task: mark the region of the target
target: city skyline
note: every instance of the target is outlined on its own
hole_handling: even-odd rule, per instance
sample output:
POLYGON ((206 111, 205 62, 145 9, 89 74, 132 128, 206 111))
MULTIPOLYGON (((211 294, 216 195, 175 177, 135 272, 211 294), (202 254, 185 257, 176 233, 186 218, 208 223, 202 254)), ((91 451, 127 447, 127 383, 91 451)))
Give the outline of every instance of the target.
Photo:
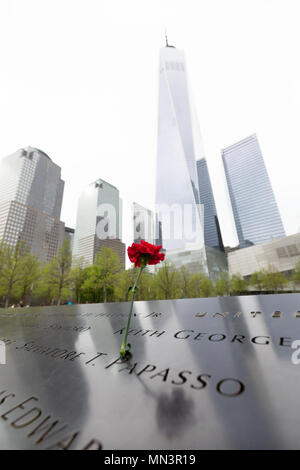
MULTIPOLYGON (((298 112, 300 101, 300 68, 295 59, 300 36, 297 25, 299 7, 296 1, 265 0, 237 2, 232 0, 195 3, 187 8, 176 2, 168 2, 162 7, 148 3, 147 17, 143 14, 141 2, 128 2, 125 7, 120 1, 100 6, 91 0, 87 9, 83 1, 40 3, 30 0, 26 2, 2 2, 0 8, 1 36, 2 42, 1 57, 5 72, 0 78, 1 128, 0 156, 5 157, 17 149, 31 144, 48 152, 62 169, 62 176, 66 183, 62 217, 67 226, 75 227, 76 207, 75 201, 83 188, 98 175, 118 187, 124 199, 152 209, 154 192, 157 116, 157 65, 159 48, 164 45, 164 29, 166 25, 170 43, 185 51, 207 159, 224 245, 235 245, 236 239, 231 222, 232 216, 226 200, 220 150, 255 132, 258 136, 287 234, 295 233, 300 228, 300 216, 297 174, 300 146, 297 140, 298 112), (113 15, 117 4, 119 16, 113 15)), ((130 209, 124 217, 130 230, 130 209)), ((132 235, 128 232, 123 238, 129 245, 132 235)))

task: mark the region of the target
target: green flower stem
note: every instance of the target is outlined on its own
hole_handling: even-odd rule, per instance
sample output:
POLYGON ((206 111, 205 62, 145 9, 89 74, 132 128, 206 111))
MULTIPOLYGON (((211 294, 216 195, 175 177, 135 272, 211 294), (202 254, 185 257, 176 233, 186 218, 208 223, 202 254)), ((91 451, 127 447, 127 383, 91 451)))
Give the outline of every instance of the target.
POLYGON ((120 354, 121 358, 125 356, 126 352, 127 341, 128 333, 129 328, 133 309, 134 300, 138 284, 143 270, 145 266, 142 267, 141 266, 136 280, 134 285, 132 289, 132 295, 130 309, 126 328, 122 344, 120 351, 120 354))

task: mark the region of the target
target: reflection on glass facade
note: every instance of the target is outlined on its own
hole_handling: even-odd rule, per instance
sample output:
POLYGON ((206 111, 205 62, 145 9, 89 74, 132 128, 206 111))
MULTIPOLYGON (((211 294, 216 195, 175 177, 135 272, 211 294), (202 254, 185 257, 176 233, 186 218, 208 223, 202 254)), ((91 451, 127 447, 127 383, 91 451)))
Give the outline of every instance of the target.
POLYGON ((252 135, 222 150, 222 155, 229 193, 231 201, 235 223, 240 245, 241 248, 266 242, 273 238, 279 238, 285 236, 285 232, 272 188, 259 145, 256 135, 252 135))
POLYGON ((122 201, 119 196, 119 190, 112 185, 101 179, 98 180, 88 185, 81 194, 78 203, 76 223, 73 245, 73 255, 74 259, 84 257, 84 265, 92 265, 101 246, 109 246, 120 255, 120 260, 123 267, 125 256, 125 249, 124 245, 120 240, 121 236, 122 224, 121 218, 122 210, 122 201))
POLYGON ((133 239, 135 243, 140 243, 141 239, 142 240, 146 241, 152 244, 154 243, 154 219, 152 211, 134 202, 132 207, 133 213, 133 239))
POLYGON ((198 246, 195 245, 189 248, 191 249, 167 251, 167 260, 171 263, 179 270, 184 265, 191 273, 198 273, 200 272, 208 276, 213 280, 218 279, 219 273, 228 270, 227 258, 224 252, 218 249, 216 249, 207 245, 198 246))
POLYGON ((61 178, 61 168, 52 161, 47 154, 40 150, 32 147, 28 147, 25 149, 21 149, 13 154, 8 156, 0 161, 0 174, 1 178, 0 197, 0 239, 7 244, 14 245, 19 241, 24 241, 34 255, 40 258, 42 262, 48 261, 55 255, 64 238, 64 223, 60 221, 60 216, 64 186, 64 182, 61 178))
POLYGON ((203 246, 198 246, 198 247, 194 245, 192 248, 183 250, 172 250, 167 252, 167 261, 172 264, 179 270, 184 265, 191 273, 198 273, 200 272, 207 275, 208 273, 207 268, 206 251, 203 246))
POLYGON ((64 238, 68 240, 70 244, 70 248, 72 252, 73 250, 73 246, 75 230, 74 229, 69 227, 65 227, 65 229, 64 238))
POLYGON ((216 208, 210 179, 206 160, 207 159, 203 158, 197 161, 197 167, 199 187, 201 208, 203 208, 204 216, 204 237, 205 245, 219 249, 224 251, 221 234, 219 226, 216 208))
MULTIPOLYGON (((200 139, 195 139, 195 128, 188 87, 184 53, 174 47, 168 45, 160 50, 159 101, 158 134, 157 161, 156 188, 156 210, 158 214, 157 225, 161 231, 163 248, 167 250, 183 249, 194 244, 203 243, 203 231, 201 221, 200 207, 196 206, 199 202, 199 193, 196 162, 196 157, 200 158, 203 156, 195 143, 200 139), (159 210, 164 204, 169 209, 177 207, 176 217, 172 215, 171 229, 167 231, 166 222, 159 210), (194 231, 194 237, 186 233, 185 229, 187 224, 184 220, 185 205, 192 208, 192 231, 194 231)), ((158 233, 157 239, 161 238, 158 233)))

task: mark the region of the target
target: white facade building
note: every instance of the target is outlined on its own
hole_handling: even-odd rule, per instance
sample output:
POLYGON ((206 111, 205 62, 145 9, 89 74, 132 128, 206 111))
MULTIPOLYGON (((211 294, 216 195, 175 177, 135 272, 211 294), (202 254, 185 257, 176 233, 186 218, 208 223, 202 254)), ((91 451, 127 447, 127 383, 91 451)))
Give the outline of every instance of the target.
POLYGON ((101 179, 98 180, 88 185, 81 194, 78 203, 76 223, 73 245, 73 257, 78 258, 83 257, 87 266, 93 264, 96 255, 100 248, 100 240, 115 240, 114 245, 121 240, 122 232, 122 201, 119 196, 119 190, 112 185, 101 179))

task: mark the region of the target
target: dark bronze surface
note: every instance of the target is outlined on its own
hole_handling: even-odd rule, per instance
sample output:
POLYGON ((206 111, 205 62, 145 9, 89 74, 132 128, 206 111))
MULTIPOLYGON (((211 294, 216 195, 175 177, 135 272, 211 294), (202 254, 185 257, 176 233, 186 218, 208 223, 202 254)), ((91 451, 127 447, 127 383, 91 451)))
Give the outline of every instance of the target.
POLYGON ((273 295, 144 302, 136 302, 128 340, 132 346, 132 356, 126 364, 117 361, 129 307, 129 303, 121 303, 0 310, 0 339, 6 343, 6 364, 0 366, 0 449, 92 448, 115 449, 273 449, 300 448, 299 434, 300 420, 300 366, 292 363, 292 342, 300 338, 300 294, 273 295))

